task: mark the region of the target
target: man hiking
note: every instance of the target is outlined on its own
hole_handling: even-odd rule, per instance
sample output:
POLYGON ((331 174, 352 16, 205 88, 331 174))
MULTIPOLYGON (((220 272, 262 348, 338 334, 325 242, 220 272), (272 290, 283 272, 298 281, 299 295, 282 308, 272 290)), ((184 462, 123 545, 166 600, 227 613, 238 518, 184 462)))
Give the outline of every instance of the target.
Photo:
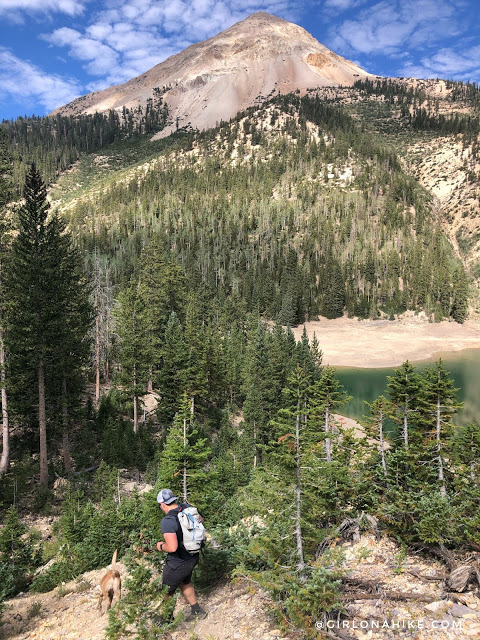
MULTIPOLYGON (((170 489, 162 489, 157 496, 157 502, 165 515, 161 522, 161 530, 166 542, 157 542, 157 549, 168 553, 163 572, 163 585, 168 586, 167 597, 171 597, 179 586, 187 602, 191 607, 190 615, 185 619, 192 620, 205 618, 207 614, 198 604, 193 585, 191 581, 193 571, 199 560, 199 552, 189 553, 184 544, 184 535, 178 515, 184 510, 192 507, 185 503, 179 503, 177 498, 170 489)), ((196 517, 202 522, 201 515, 196 517)))

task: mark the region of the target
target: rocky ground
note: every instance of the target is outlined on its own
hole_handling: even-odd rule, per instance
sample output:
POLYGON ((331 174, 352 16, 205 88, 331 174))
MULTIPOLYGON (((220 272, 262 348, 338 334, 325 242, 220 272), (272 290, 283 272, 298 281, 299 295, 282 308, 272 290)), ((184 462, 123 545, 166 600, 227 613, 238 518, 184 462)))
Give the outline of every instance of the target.
MULTIPOLYGON (((362 536, 358 542, 342 544, 340 550, 343 555, 344 590, 350 594, 345 602, 347 618, 329 621, 330 634, 326 636, 319 629, 318 638, 338 638, 342 640, 367 639, 457 640, 480 637, 480 600, 478 590, 455 595, 446 593, 443 580, 447 568, 441 563, 415 553, 406 553, 394 542, 386 538, 377 538, 372 534, 362 536), (363 586, 366 581, 375 586, 367 591, 363 586)), ((21 594, 9 601, 0 635, 3 640, 102 640, 108 617, 99 613, 97 607, 99 590, 98 583, 105 569, 89 572, 80 578, 45 594, 21 594)), ((270 614, 273 604, 268 595, 247 582, 221 584, 207 594, 200 594, 200 602, 208 611, 208 617, 196 623, 182 622, 164 636, 165 640, 295 640, 301 636, 279 628, 270 614)), ((178 600, 176 612, 177 617, 183 611, 184 604, 178 600)), ((125 568, 119 564, 120 571, 125 579, 125 568)))
POLYGON ((358 593, 358 601, 353 594, 346 607, 350 617, 345 623, 344 629, 354 638, 365 639, 375 637, 384 639, 409 638, 416 640, 447 640, 465 638, 480 638, 480 600, 478 590, 457 594, 447 594, 443 579, 447 572, 444 564, 418 554, 406 553, 394 541, 384 538, 378 540, 372 535, 363 535, 359 542, 344 548, 345 557, 344 565, 350 569, 345 577, 351 581, 347 590, 358 593), (353 584, 357 581, 368 581, 377 584, 378 595, 370 595, 368 599, 363 599, 366 590, 353 584), (409 600, 403 599, 408 594, 409 600))
MULTIPOLYGON (((6 640, 103 640, 108 617, 97 610, 99 590, 98 584, 106 569, 86 573, 81 579, 66 584, 47 594, 21 594, 8 602, 8 607, 3 616, 4 624, 0 629, 0 639, 6 640)), ((219 586, 207 595, 200 596, 201 603, 209 612, 207 618, 196 623, 181 622, 174 630, 164 635, 165 640, 275 640, 289 638, 276 628, 268 614, 272 604, 267 595, 261 591, 252 589, 246 584, 219 586)), ((179 597, 176 610, 176 616, 188 615, 190 609, 179 597)), ((124 580, 126 574, 125 566, 116 563, 124 580)))

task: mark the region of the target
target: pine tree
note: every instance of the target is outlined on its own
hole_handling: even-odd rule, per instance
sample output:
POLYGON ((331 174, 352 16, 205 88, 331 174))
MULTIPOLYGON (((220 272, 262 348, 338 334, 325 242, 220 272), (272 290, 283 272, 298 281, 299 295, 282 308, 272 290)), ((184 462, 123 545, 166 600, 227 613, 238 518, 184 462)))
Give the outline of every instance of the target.
POLYGON ((171 488, 177 496, 182 496, 184 502, 191 502, 201 509, 208 508, 208 496, 209 488, 214 479, 214 473, 205 466, 212 454, 207 439, 200 437, 192 419, 190 399, 185 391, 181 400, 179 411, 176 414, 167 436, 166 444, 161 454, 157 482, 158 486, 171 488))
POLYGON ((475 422, 473 422, 461 427, 456 432, 453 443, 453 449, 457 460, 468 469, 468 474, 470 481, 478 484, 479 477, 478 472, 480 464, 480 426, 475 422))
POLYGON ((179 409, 182 395, 186 389, 186 375, 188 360, 188 356, 183 327, 176 313, 172 312, 169 318, 165 329, 162 352, 161 367, 158 376, 161 399, 159 403, 158 414, 161 421, 164 425, 170 424, 174 416, 179 409))
POLYGON ((7 139, 4 132, 0 129, 0 378, 2 413, 2 455, 0 463, 0 474, 6 473, 10 466, 10 436, 6 374, 5 328, 6 320, 4 277, 5 255, 8 243, 8 232, 10 225, 7 218, 7 206, 13 196, 11 175, 13 171, 13 160, 7 146, 7 139))
POLYGON ((72 244, 69 236, 65 234, 65 224, 55 214, 51 220, 51 224, 56 226, 61 242, 62 259, 60 264, 61 274, 57 289, 57 297, 62 300, 61 312, 63 321, 56 336, 56 342, 52 346, 56 367, 50 370, 49 379, 49 387, 53 393, 50 402, 53 409, 57 403, 57 410, 61 415, 62 452, 66 474, 72 472, 72 463, 70 455, 70 425, 82 402, 81 395, 84 389, 86 371, 90 354, 91 341, 90 336, 94 313, 90 300, 90 288, 86 280, 79 251, 72 244))
POLYGON ((311 414, 312 418, 323 426, 324 436, 324 441, 326 460, 328 463, 332 461, 332 437, 335 433, 334 412, 337 410, 350 399, 340 382, 336 377, 336 373, 334 368, 330 366, 323 367, 321 378, 316 380, 312 386, 311 393, 311 414))
POLYGON ((65 225, 56 214, 48 217, 49 205, 46 198, 46 187, 33 164, 27 176, 24 193, 25 202, 19 210, 18 233, 13 242, 11 259, 9 263, 7 287, 10 300, 8 342, 12 360, 12 376, 31 406, 36 404, 40 445, 40 482, 46 486, 48 482, 47 430, 47 399, 50 403, 50 419, 54 419, 55 398, 62 395, 63 384, 71 366, 76 373, 83 364, 80 354, 84 352, 83 342, 89 329, 90 316, 87 297, 88 293, 81 281, 81 271, 78 255, 72 246, 70 235, 65 232, 65 225), (37 393, 32 393, 33 384, 37 393))
POLYGON ((466 320, 468 313, 469 287, 467 276, 464 269, 458 266, 453 276, 453 301, 451 315, 457 322, 462 323, 466 320))
POLYGON ((308 410, 310 378, 298 363, 295 370, 288 376, 287 383, 283 393, 285 406, 279 412, 275 421, 277 440, 273 445, 269 459, 278 467, 282 468, 282 480, 284 485, 293 490, 294 499, 291 503, 292 495, 285 506, 293 511, 291 518, 295 523, 294 531, 296 552, 296 566, 302 581, 306 579, 305 569, 304 544, 302 525, 304 516, 302 506, 306 498, 304 483, 308 470, 307 457, 311 462, 312 435, 308 418, 308 410))
POLYGON ((387 469, 385 457, 385 438, 384 425, 385 421, 392 409, 389 401, 382 395, 371 403, 366 402, 370 412, 369 416, 364 416, 363 422, 368 436, 378 442, 378 447, 380 452, 381 464, 384 474, 387 475, 387 469))
POLYGON ((200 306, 200 299, 195 295, 190 295, 186 308, 185 329, 185 340, 187 352, 186 381, 186 389, 190 398, 190 407, 192 418, 195 413, 195 405, 198 400, 207 400, 208 394, 208 335, 207 328, 201 317, 200 306))
POLYGON ((97 247, 95 247, 92 259, 93 260, 92 271, 93 288, 91 296, 95 314, 95 376, 96 380, 95 391, 95 399, 97 408, 100 402, 100 383, 102 375, 105 382, 108 386, 110 379, 110 355, 113 320, 113 293, 111 269, 107 261, 100 258, 97 247))
POLYGON ((243 377, 244 381, 243 386, 245 397, 243 408, 246 431, 252 447, 253 469, 261 462, 263 447, 268 440, 267 433, 268 424, 274 413, 274 399, 272 395, 273 389, 270 363, 267 344, 267 334, 264 324, 259 318, 255 316, 251 318, 248 334, 243 377))
POLYGON ((145 315, 146 307, 143 287, 139 284, 132 284, 119 294, 118 300, 119 304, 115 312, 116 322, 116 332, 119 342, 119 360, 121 368, 119 375, 120 383, 126 388, 133 398, 133 425, 134 433, 138 433, 139 426, 138 409, 138 398, 145 392, 151 359, 149 337, 145 323, 145 315))
POLYGON ((434 426, 435 447, 438 463, 438 480, 442 497, 446 497, 446 489, 444 473, 444 458, 442 451, 445 437, 449 438, 452 430, 451 417, 463 405, 457 401, 456 396, 458 389, 456 389, 448 371, 444 367, 441 358, 435 366, 427 368, 423 374, 423 391, 427 424, 434 426))
POLYGON ((165 249, 160 242, 153 241, 145 250, 142 257, 144 261, 140 278, 145 304, 144 323, 147 334, 150 354, 150 371, 147 384, 149 392, 153 389, 153 385, 157 383, 166 326, 172 311, 183 322, 185 315, 185 302, 186 290, 184 273, 180 266, 172 260, 167 259, 165 249))
POLYGON ((409 449, 409 432, 411 419, 414 412, 418 417, 418 407, 421 382, 418 374, 408 360, 395 370, 393 376, 388 376, 388 386, 390 398, 394 408, 394 413, 396 420, 402 424, 402 432, 405 450, 409 449))

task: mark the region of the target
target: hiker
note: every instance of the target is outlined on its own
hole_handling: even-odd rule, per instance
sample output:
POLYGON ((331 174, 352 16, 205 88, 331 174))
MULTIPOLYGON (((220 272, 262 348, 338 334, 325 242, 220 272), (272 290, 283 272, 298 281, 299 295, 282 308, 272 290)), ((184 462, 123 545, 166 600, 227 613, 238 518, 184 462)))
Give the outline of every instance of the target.
MULTIPOLYGON (((170 489, 162 489, 157 496, 157 502, 165 515, 161 522, 161 530, 166 542, 157 542, 157 549, 168 553, 163 572, 163 585, 168 586, 167 597, 171 597, 179 586, 187 602, 191 607, 190 615, 185 619, 190 620, 206 618, 207 614, 198 604, 193 585, 191 581, 192 573, 198 562, 203 539, 204 539, 203 519, 197 511, 188 504, 179 502, 170 489), (180 521, 179 514, 186 510, 187 515, 192 508, 196 516, 197 529, 200 525, 200 542, 195 542, 195 534, 191 541, 189 532, 185 530, 180 521), (186 548, 185 544, 191 549, 190 553, 186 548), (184 542, 184 536, 189 542, 184 542)), ((185 516, 181 516, 183 522, 185 516)))

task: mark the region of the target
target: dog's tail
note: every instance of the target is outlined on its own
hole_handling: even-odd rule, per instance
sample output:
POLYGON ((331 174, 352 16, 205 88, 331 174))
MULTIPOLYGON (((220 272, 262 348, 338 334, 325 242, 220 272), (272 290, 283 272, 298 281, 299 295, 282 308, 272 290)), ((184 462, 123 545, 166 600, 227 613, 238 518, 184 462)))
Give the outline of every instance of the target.
POLYGON ((117 549, 116 549, 113 554, 112 559, 112 565, 111 567, 112 571, 115 570, 116 564, 117 553, 117 549))

